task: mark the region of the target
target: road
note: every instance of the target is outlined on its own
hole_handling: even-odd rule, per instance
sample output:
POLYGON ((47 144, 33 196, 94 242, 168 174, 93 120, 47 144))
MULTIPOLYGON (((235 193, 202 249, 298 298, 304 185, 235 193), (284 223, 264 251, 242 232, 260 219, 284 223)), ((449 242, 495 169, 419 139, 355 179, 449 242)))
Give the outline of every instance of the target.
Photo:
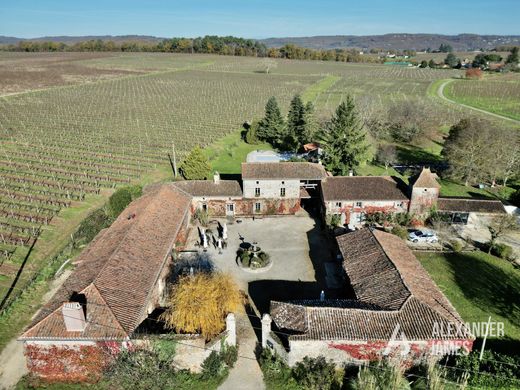
POLYGON ((455 101, 448 98, 444 95, 444 87, 455 80, 450 79, 445 81, 441 84, 437 90, 437 96, 441 99, 452 104, 460 106, 466 108, 488 115, 492 116, 496 118, 506 120, 514 123, 520 125, 520 121, 504 116, 497 114, 481 109, 461 103, 455 101))

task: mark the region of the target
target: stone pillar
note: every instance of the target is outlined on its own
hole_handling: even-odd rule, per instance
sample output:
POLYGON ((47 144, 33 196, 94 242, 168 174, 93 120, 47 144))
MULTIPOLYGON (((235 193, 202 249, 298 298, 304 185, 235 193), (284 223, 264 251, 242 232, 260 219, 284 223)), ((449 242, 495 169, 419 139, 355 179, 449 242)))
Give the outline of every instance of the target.
POLYGON ((266 348, 267 344, 267 340, 270 332, 271 332, 271 326, 272 320, 269 314, 265 313, 263 316, 261 321, 262 325, 262 338, 261 342, 262 344, 262 348, 266 348))
POLYGON ((236 319, 234 313, 229 313, 226 318, 227 344, 231 346, 236 346, 237 341, 236 336, 236 319))

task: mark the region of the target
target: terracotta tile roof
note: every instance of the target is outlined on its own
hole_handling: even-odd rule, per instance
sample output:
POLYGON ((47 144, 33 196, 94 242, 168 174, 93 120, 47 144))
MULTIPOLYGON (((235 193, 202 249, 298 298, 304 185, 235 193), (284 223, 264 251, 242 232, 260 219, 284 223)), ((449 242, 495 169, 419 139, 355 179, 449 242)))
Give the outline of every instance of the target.
POLYGON ((333 340, 388 340, 398 323, 408 339, 413 340, 472 338, 455 309, 439 289, 403 241, 396 236, 383 232, 364 229, 337 237, 338 245, 344 257, 343 265, 358 300, 271 302, 271 312, 275 323, 281 328, 301 332, 300 335, 289 336, 292 339, 333 340), (446 328, 457 324, 462 325, 458 332, 442 335, 434 334, 437 325, 446 328))
MULTIPOLYGON (((149 299, 149 295, 155 285, 159 275, 166 263, 184 219, 188 212, 192 197, 170 184, 154 188, 130 204, 109 228, 102 231, 98 235, 77 259, 78 266, 48 303, 44 306, 30 327, 20 338, 34 337, 39 338, 52 337, 57 331, 56 326, 63 323, 44 319, 50 315, 54 316, 63 303, 69 301, 73 292, 84 292, 87 296, 87 313, 91 312, 92 323, 103 323, 103 319, 97 318, 97 314, 105 316, 108 310, 126 335, 130 336, 139 324, 146 316, 146 309, 149 299), (94 299, 104 301, 105 308, 91 311, 87 293, 93 286, 99 293, 100 297, 93 295, 94 299)), ((96 332, 88 326, 83 337, 96 338, 107 338, 107 330, 96 332)))
POLYGON ((266 163, 242 163, 242 179, 289 179, 312 180, 321 180, 325 178, 327 174, 323 166, 319 164, 306 162, 270 162, 266 163))
POLYGON ((421 188, 439 188, 441 187, 437 180, 438 176, 434 173, 432 173, 430 169, 424 167, 418 175, 410 179, 410 185, 421 188))
POLYGON ((350 200, 355 201, 372 200, 376 201, 383 200, 409 200, 403 184, 399 183, 389 176, 341 176, 339 177, 329 177, 324 180, 321 185, 322 189, 323 197, 325 201, 333 201, 350 200))
POLYGON ((469 198, 439 198, 437 202, 437 208, 439 211, 462 212, 468 212, 498 214, 504 214, 506 211, 503 204, 498 200, 473 199, 469 198))
POLYGON ((242 197, 242 190, 239 182, 234 180, 220 180, 217 184, 212 180, 189 180, 176 182, 173 184, 179 188, 196 197, 242 197))

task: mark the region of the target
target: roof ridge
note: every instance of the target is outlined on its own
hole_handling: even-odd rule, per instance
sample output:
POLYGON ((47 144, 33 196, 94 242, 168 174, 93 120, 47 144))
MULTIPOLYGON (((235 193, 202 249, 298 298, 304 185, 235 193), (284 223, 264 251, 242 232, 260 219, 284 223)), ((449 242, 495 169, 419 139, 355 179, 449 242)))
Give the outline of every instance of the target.
MULTIPOLYGON (((399 276, 400 279, 407 291, 409 295, 408 296, 400 306, 398 310, 400 310, 408 300, 410 296, 414 296, 411 291, 410 288, 405 281, 399 269, 394 262, 387 253, 383 246, 377 238, 372 229, 365 229, 368 230, 377 243, 378 247, 381 249, 384 254, 384 255, 389 261, 399 276)), ((389 234, 391 233, 386 233, 389 234)))
MULTIPOLYGON (((167 254, 166 255, 165 260, 169 254, 170 254, 173 247, 177 238, 178 233, 180 230, 182 226, 182 222, 186 216, 186 215, 189 211, 189 204, 188 204, 184 212, 182 220, 181 218, 181 223, 177 228, 175 235, 172 236, 172 241, 169 245, 169 249, 167 254)), ((161 266, 157 271, 156 275, 154 279, 153 286, 156 284, 165 264, 164 258, 161 266)), ((146 296, 146 302, 148 302, 149 298, 153 291, 153 288, 148 290, 148 292, 146 296)), ((146 305, 145 305, 141 307, 140 313, 142 316, 142 312, 146 309, 146 305)), ((189 201, 191 201, 191 195, 189 195, 189 201)))
MULTIPOLYGON (((120 328, 126 335, 129 339, 129 335, 128 333, 122 325, 110 306, 108 304, 104 298, 101 292, 97 287, 93 281, 87 288, 91 286, 95 289, 99 296, 102 301, 110 312, 120 328)), ((82 291, 86 290, 86 288, 83 290, 82 291)), ((87 301, 87 305, 88 307, 88 303, 87 301)))

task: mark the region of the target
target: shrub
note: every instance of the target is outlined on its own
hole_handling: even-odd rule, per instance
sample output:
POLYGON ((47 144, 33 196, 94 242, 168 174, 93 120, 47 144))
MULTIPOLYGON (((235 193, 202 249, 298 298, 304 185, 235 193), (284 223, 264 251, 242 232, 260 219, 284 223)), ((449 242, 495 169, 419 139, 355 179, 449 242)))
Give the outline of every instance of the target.
POLYGON ((119 189, 110 196, 108 203, 108 215, 113 218, 117 218, 126 207, 131 203, 132 199, 132 194, 130 190, 124 187, 119 189))
POLYGON ((393 214, 392 219, 393 222, 401 226, 408 226, 410 223, 412 219, 412 217, 409 213, 403 212, 404 213, 399 213, 393 214))
POLYGON ((326 223, 329 228, 335 228, 340 226, 341 222, 341 218, 340 214, 328 214, 326 218, 326 223))
POLYGON ((305 356, 302 362, 297 363, 293 370, 293 376, 298 384, 302 385, 305 389, 330 389, 335 381, 335 366, 332 361, 328 362, 322 355, 316 358, 312 358, 305 356))
POLYGON ((209 379, 223 375, 226 368, 223 360, 219 353, 213 350, 208 357, 204 361, 201 366, 202 370, 201 375, 203 379, 209 379))
POLYGON ((266 252, 262 251, 258 254, 258 257, 261 261, 262 265, 267 265, 269 263, 270 257, 266 252))
POLYGON ((101 230, 109 226, 111 222, 111 218, 106 214, 103 208, 94 211, 85 218, 80 224, 78 228, 72 237, 74 246, 77 247, 81 244, 85 244, 90 242, 101 230))
POLYGON ((232 368, 235 364, 238 358, 238 350, 236 346, 234 346, 224 345, 221 351, 221 355, 222 359, 226 365, 230 368, 232 368))
POLYGON ((511 258, 513 253, 512 247, 506 244, 495 244, 492 249, 491 253, 496 256, 506 260, 511 258))
POLYGON ((198 221, 202 226, 206 226, 208 225, 209 217, 208 212, 201 209, 197 209, 194 214, 194 219, 198 221))
POLYGON ((250 267, 251 255, 249 251, 242 250, 239 254, 240 259, 241 263, 244 267, 250 267))
POLYGON ((464 246, 462 242, 458 240, 453 240, 451 241, 450 242, 450 246, 453 251, 457 253, 461 252, 464 246))
POLYGON ((296 382, 292 375, 292 370, 274 353, 269 348, 263 349, 259 358, 260 367, 263 373, 267 388, 288 390, 293 389, 302 389, 296 382))
POLYGON ((449 370, 454 373, 460 371, 466 371, 470 373, 468 380, 468 385, 477 388, 505 388, 509 389, 518 388, 520 381, 520 372, 517 368, 520 364, 520 358, 513 357, 488 350, 484 350, 483 360, 479 360, 479 351, 474 351, 467 355, 455 356, 454 366, 459 370, 449 370))
POLYGON ((202 180, 206 179, 210 177, 211 169, 209 162, 207 158, 203 153, 202 149, 197 146, 192 150, 184 160, 180 166, 180 170, 184 178, 188 180, 202 180))
POLYGON ((408 236, 408 232, 406 228, 399 226, 394 226, 391 232, 393 234, 399 237, 404 240, 406 240, 408 236))

